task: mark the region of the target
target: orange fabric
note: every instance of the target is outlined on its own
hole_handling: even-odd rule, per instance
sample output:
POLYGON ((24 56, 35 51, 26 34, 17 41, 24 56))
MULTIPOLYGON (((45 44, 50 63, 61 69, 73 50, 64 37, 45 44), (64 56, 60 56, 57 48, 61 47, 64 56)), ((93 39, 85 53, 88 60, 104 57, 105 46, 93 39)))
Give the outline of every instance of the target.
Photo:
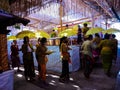
MULTIPOLYGON (((46 80, 46 64, 42 64, 39 62, 37 63, 40 65, 40 69, 38 77, 39 78, 43 79, 41 80, 46 80)), ((47 64, 48 60, 48 59, 45 55, 45 61, 47 64)))
POLYGON ((64 53, 66 52, 62 53, 63 58, 64 57, 67 57, 68 58, 68 62, 71 63, 72 63, 70 58, 70 54, 68 53, 64 53))
POLYGON ((45 61, 47 64, 48 60, 47 56, 45 56, 45 57, 45 61))
POLYGON ((41 79, 45 81, 46 79, 46 64, 40 64, 41 69, 40 74, 41 79))

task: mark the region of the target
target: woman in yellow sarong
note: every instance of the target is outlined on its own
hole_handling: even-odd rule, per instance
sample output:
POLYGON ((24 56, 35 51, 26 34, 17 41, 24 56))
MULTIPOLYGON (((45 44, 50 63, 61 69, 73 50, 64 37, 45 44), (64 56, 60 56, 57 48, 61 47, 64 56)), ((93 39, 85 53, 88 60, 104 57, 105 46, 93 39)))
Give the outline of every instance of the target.
POLYGON ((41 37, 40 43, 36 50, 36 53, 38 57, 36 58, 38 58, 37 62, 38 60, 38 65, 40 65, 40 69, 41 68, 39 72, 39 77, 38 75, 39 79, 40 80, 41 80, 43 84, 47 85, 45 84, 47 84, 46 81, 46 64, 48 60, 46 55, 52 54, 49 52, 47 52, 47 46, 46 48, 47 39, 43 37, 42 39, 41 37))
POLYGON ((103 67, 104 70, 107 76, 110 76, 111 74, 110 70, 111 72, 112 62, 113 56, 113 52, 112 52, 114 48, 113 49, 113 44, 111 40, 109 40, 110 36, 109 34, 105 34, 105 36, 104 40, 102 40, 98 46, 98 48, 102 49, 101 50, 100 54, 101 56, 103 67))

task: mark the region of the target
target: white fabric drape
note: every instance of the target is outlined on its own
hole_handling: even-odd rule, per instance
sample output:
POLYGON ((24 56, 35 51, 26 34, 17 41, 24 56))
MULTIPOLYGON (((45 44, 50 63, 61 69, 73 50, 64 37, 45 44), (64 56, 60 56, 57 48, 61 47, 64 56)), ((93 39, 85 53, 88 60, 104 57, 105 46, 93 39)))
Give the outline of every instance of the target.
POLYGON ((1 74, 0 75, 0 90, 13 90, 13 86, 14 78, 14 70, 8 70, 10 71, 6 71, 1 74))

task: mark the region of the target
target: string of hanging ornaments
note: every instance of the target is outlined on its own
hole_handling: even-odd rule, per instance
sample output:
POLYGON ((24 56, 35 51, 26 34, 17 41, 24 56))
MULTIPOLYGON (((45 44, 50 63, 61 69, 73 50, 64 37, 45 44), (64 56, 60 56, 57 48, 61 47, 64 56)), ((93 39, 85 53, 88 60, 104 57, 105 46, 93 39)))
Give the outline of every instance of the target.
POLYGON ((53 2, 58 3, 62 0, 58 1, 60 0, 12 0, 15 1, 10 3, 10 7, 11 13, 15 14, 15 15, 23 17, 36 12, 40 10, 41 8, 42 7, 43 7, 47 4, 49 4, 53 2))

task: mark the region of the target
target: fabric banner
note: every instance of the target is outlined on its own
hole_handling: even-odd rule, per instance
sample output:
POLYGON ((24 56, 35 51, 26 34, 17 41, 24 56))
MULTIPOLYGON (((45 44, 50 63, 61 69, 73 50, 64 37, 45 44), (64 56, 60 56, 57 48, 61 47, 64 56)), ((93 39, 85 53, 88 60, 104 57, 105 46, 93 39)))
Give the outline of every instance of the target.
POLYGON ((6 71, 1 74, 0 75, 0 90, 13 90, 13 86, 14 78, 14 70, 8 70, 10 71, 6 71))

